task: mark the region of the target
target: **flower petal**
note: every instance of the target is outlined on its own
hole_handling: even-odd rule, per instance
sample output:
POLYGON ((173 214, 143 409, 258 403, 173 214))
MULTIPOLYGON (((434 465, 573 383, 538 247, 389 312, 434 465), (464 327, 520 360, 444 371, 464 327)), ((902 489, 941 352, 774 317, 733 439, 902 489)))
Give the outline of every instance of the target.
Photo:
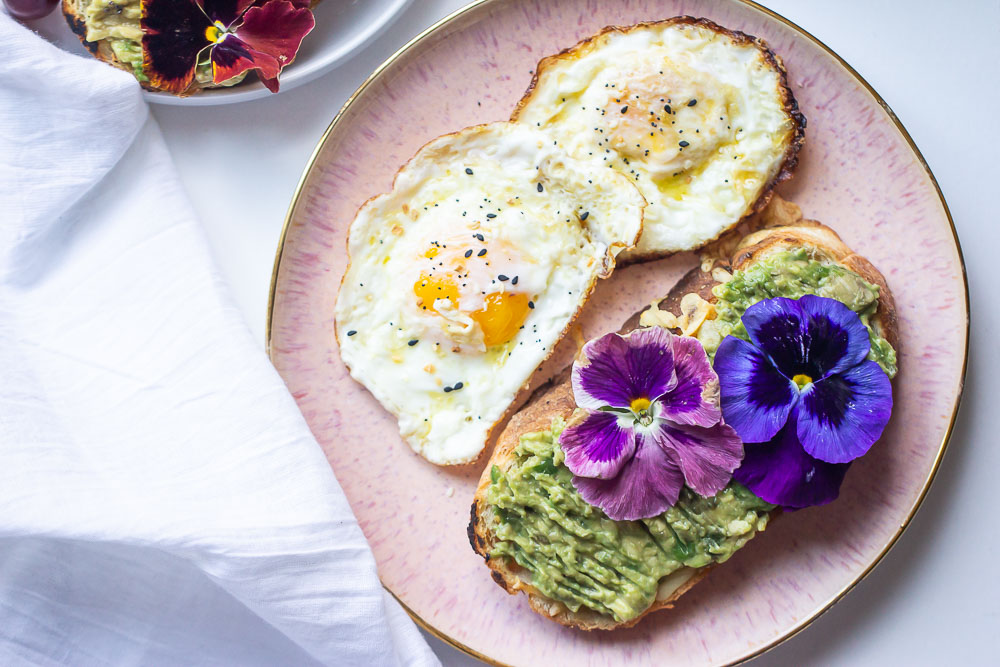
POLYGON ((254 4, 256 0, 196 0, 201 6, 207 16, 213 21, 218 21, 228 28, 241 17, 248 7, 254 4))
POLYGON ((743 445, 735 430, 727 424, 719 423, 709 428, 687 425, 676 425, 659 421, 659 429, 653 433, 657 444, 672 454, 672 459, 679 464, 687 485, 695 492, 705 497, 712 496, 726 486, 732 478, 732 473, 739 465, 743 457, 743 445))
POLYGON ((251 7, 243 16, 243 22, 234 33, 253 50, 270 56, 275 59, 278 65, 277 70, 273 75, 261 68, 260 75, 263 82, 273 93, 278 91, 277 73, 294 60, 303 38, 314 28, 315 22, 312 12, 306 7, 301 7, 288 0, 269 0, 262 5, 251 7))
POLYGON ((801 311, 805 318, 805 333, 806 365, 816 369, 815 379, 820 379, 858 365, 866 358, 870 349, 870 339, 867 329, 855 312, 839 301, 812 295, 805 295, 798 300, 801 311))
POLYGON ((676 336, 672 339, 674 366, 677 378, 677 385, 666 393, 657 401, 660 407, 659 415, 673 422, 683 424, 692 424, 707 427, 719 422, 722 416, 718 401, 719 388, 718 377, 713 370, 703 347, 695 338, 684 336, 676 336))
POLYGON ((591 341, 584 346, 583 355, 586 360, 585 364, 580 360, 574 363, 572 379, 575 400, 578 406, 593 409, 609 406, 619 408, 629 408, 632 401, 637 398, 654 400, 675 386, 677 381, 675 374, 670 333, 661 327, 650 327, 634 331, 625 337, 612 333, 591 341))
POLYGON ((741 466, 735 470, 733 477, 760 498, 768 502, 790 508, 798 508, 829 503, 838 496, 840 486, 850 464, 831 464, 813 458, 804 451, 796 435, 796 426, 793 419, 771 442, 745 445, 745 456, 741 466))
POLYGON ((786 422, 789 414, 798 399, 798 392, 793 383, 775 368, 768 357, 750 343, 729 335, 721 343, 716 353, 714 367, 719 377, 721 410, 724 420, 734 428, 744 442, 765 442, 774 437, 786 422))
POLYGON ((881 435, 891 415, 892 403, 892 390, 890 380, 875 361, 867 361, 839 375, 830 376, 806 388, 796 409, 797 435, 805 451, 815 458, 831 463, 846 463, 864 455, 881 435))
POLYGON ((575 474, 583 477, 608 478, 616 476, 625 462, 632 457, 636 447, 635 436, 631 428, 623 427, 619 422, 617 415, 607 412, 591 412, 586 418, 565 428, 560 435, 560 444, 565 453, 565 464, 575 474))
POLYGON ((143 32, 142 42, 143 52, 143 71, 154 87, 174 93, 180 93, 187 89, 194 78, 199 53, 211 44, 204 33, 212 24, 196 3, 171 0, 143 0, 140 26, 143 32))
POLYGON ((634 520, 658 515, 676 503, 684 481, 680 468, 670 459, 666 452, 649 438, 644 438, 637 445, 635 455, 622 468, 618 475, 612 479, 598 479, 574 476, 573 481, 575 487, 585 501, 600 508, 613 520, 634 520))
POLYGON ((281 68, 278 62, 274 57, 255 50, 233 34, 229 34, 220 42, 213 47, 211 53, 211 60, 213 68, 213 82, 221 83, 250 69, 257 69, 262 79, 276 77, 281 68))
POLYGON ((817 380, 860 363, 868 354, 870 342, 867 330, 856 313, 838 300, 812 295, 805 295, 797 300, 778 298, 762 300, 748 308, 741 319, 752 342, 770 357, 775 366, 789 378, 802 373, 817 380))
POLYGON ((802 308, 797 300, 780 297, 759 301, 747 308, 741 319, 752 343, 771 359, 773 364, 790 378, 801 370, 800 366, 804 358, 803 341, 804 330, 802 308))

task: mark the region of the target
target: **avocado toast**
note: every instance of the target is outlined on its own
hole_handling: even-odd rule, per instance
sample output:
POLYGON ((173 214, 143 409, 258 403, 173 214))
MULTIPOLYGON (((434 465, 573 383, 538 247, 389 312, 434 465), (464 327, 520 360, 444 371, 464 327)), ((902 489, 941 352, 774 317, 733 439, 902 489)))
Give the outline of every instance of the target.
POLYGON ((132 74, 145 90, 168 92, 183 98, 209 88, 229 87, 243 82, 249 70, 254 68, 262 83, 274 93, 278 90, 278 73, 294 60, 301 38, 313 28, 313 18, 308 10, 320 0, 296 0, 275 12, 265 10, 265 5, 274 4, 272 0, 241 4, 219 3, 140 0, 62 0, 61 7, 69 27, 96 58, 132 74), (252 15, 255 48, 239 39, 240 26, 252 15), (296 26, 293 22, 303 20, 309 25, 296 26), (288 42, 279 46, 275 37, 288 42))
MULTIPOLYGON (((525 592, 533 609, 559 623, 586 630, 630 627, 650 612, 667 607, 766 526, 776 509, 734 481, 712 498, 702 498, 685 489, 676 505, 660 516, 638 521, 614 521, 584 502, 574 488, 558 442, 558 432, 572 417, 576 406, 568 369, 539 390, 508 424, 481 479, 472 506, 469 536, 473 549, 485 559, 495 581, 510 593, 525 592)), ((853 253, 828 226, 802 219, 797 207, 777 198, 754 220, 760 231, 741 230, 706 248, 701 266, 688 273, 659 304, 630 318, 621 331, 657 325, 698 338, 711 358, 722 339, 740 325, 742 310, 763 298, 816 294, 840 301, 856 312, 867 328, 872 342, 870 356, 891 377, 896 373, 897 324, 893 300, 883 277, 867 260, 853 253)))

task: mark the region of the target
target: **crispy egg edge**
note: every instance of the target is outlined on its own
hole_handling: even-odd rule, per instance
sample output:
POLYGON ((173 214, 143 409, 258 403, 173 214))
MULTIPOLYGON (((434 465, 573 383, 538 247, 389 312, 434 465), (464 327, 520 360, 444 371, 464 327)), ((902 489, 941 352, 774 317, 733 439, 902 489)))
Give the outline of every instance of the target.
MULTIPOLYGON (((760 211, 768 204, 777 186, 792 177, 798 162, 798 154, 804 144, 807 121, 801 111, 788 83, 787 71, 780 56, 773 52, 765 40, 742 32, 725 28, 709 19, 683 15, 657 21, 642 22, 629 26, 606 26, 594 34, 555 54, 544 57, 537 64, 531 81, 524 94, 515 106, 510 118, 511 122, 517 122, 523 109, 530 101, 536 90, 540 75, 561 61, 593 47, 597 40, 610 33, 626 34, 633 31, 679 25, 687 25, 704 28, 728 37, 736 44, 754 46, 762 55, 764 59, 779 75, 779 88, 783 109, 793 123, 794 127, 779 168, 762 189, 758 197, 737 221, 720 231, 716 236, 689 250, 696 251, 716 241, 748 217, 760 211)), ((622 266, 654 260, 669 256, 680 251, 662 251, 639 254, 631 252, 621 257, 618 263, 622 266)))
MULTIPOLYGON (((609 245, 599 269, 582 294, 577 308, 535 369, 515 392, 510 404, 497 420, 488 428, 483 446, 475 456, 464 460, 442 462, 432 461, 414 447, 400 435, 400 440, 416 455, 436 466, 448 468, 477 465, 488 459, 496 443, 496 438, 509 419, 523 406, 534 389, 532 385, 540 368, 551 358, 559 344, 564 340, 575 325, 584 307, 591 297, 599 280, 607 279, 621 263, 617 259, 622 253, 635 247, 642 233, 646 201, 639 190, 622 174, 622 181, 632 187, 642 203, 639 209, 639 220, 638 231, 630 244, 613 243, 609 245)), ((387 409, 366 384, 354 375, 353 370, 340 353, 341 339, 336 310, 344 284, 352 266, 350 247, 350 232, 354 222, 363 211, 374 205, 376 200, 390 196, 395 190, 399 175, 426 150, 432 149, 434 145, 451 137, 513 121, 495 121, 473 125, 435 137, 422 145, 396 170, 388 191, 371 196, 361 204, 351 221, 344 241, 347 260, 333 305, 334 317, 334 335, 338 348, 338 356, 353 380, 372 396, 383 410, 397 420, 397 416, 387 409)), ((543 384, 552 378, 545 378, 538 386, 543 384)))

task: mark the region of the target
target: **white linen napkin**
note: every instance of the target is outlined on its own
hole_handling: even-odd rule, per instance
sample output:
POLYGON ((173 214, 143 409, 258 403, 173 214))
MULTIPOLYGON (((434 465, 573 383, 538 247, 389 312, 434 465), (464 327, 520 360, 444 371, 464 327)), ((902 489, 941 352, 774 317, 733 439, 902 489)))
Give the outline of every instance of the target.
POLYGON ((372 555, 328 464, 285 387, 242 321, 214 264, 160 134, 132 77, 93 60, 62 52, 0 12, 0 332, 0 664, 243 664, 430 665, 438 663, 411 621, 379 584, 372 555))

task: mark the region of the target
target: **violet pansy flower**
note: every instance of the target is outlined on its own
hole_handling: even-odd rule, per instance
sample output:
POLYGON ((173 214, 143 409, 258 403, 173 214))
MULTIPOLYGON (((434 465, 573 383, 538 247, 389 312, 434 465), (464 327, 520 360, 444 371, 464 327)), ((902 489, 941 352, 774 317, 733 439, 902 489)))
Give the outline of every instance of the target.
POLYGON ((857 314, 839 301, 807 294, 798 300, 778 298, 761 301, 748 308, 741 318, 751 342, 730 336, 723 340, 716 353, 714 367, 719 376, 722 414, 744 441, 747 445, 744 462, 733 476, 765 501, 794 508, 827 503, 836 498, 849 462, 865 454, 882 433, 893 407, 890 380, 876 362, 867 360, 870 347, 869 333, 857 314))
POLYGON ((279 89, 278 77, 282 69, 294 59, 302 40, 314 27, 314 19, 307 0, 143 0, 140 24, 143 31, 143 71, 155 87, 174 93, 185 92, 194 79, 199 59, 206 57, 211 62, 214 83, 221 83, 252 69, 256 70, 262 83, 274 93, 279 89))
POLYGON ((650 327, 622 336, 613 333, 591 341, 583 349, 583 358, 573 364, 572 383, 576 403, 584 411, 560 434, 560 444, 565 453, 565 463, 574 475, 573 484, 585 501, 602 509, 613 520, 631 520, 656 516, 675 504, 684 484, 702 496, 712 496, 726 486, 743 455, 743 446, 734 429, 723 423, 718 401, 718 379, 697 339, 675 336, 661 327, 650 327))

